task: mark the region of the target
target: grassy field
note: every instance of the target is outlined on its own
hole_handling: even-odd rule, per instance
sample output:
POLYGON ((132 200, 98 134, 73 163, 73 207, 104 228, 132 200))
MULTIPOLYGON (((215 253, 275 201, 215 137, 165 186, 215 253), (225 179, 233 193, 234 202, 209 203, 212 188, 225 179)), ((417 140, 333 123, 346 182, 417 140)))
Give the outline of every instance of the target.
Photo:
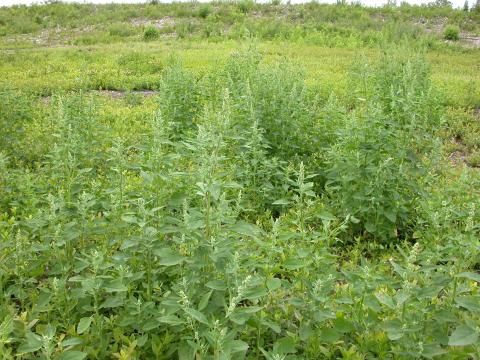
POLYGON ((0 8, 0 359, 283 359, 480 359, 480 9, 455 10, 447 5, 364 7, 344 3, 287 5, 277 2, 263 5, 244 0, 239 2, 109 5, 52 4, 0 8))

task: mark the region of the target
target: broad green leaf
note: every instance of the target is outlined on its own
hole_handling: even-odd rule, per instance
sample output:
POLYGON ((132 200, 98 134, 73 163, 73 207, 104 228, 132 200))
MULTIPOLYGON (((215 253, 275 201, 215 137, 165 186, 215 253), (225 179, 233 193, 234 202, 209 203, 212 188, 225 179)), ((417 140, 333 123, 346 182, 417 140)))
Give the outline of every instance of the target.
POLYGON ((439 310, 432 313, 433 317, 438 323, 442 324, 450 322, 453 323, 457 322, 458 320, 454 313, 450 311, 443 309, 439 310))
POLYGON ((337 332, 342 333, 347 333, 352 331, 355 329, 352 323, 348 320, 344 318, 338 318, 333 321, 333 327, 337 332))
POLYGON ((136 224, 138 222, 137 218, 133 215, 122 215, 121 218, 123 221, 132 224, 136 224))
POLYGON ((211 289, 216 290, 223 291, 227 289, 227 285, 224 281, 220 280, 213 280, 206 283, 205 286, 211 289))
POLYGON ((456 303, 466 309, 473 312, 480 313, 480 299, 479 297, 469 296, 465 296, 461 297, 457 297, 455 300, 456 303))
POLYGON ((391 309, 395 309, 395 305, 393 300, 390 296, 383 292, 377 292, 376 291, 375 296, 380 303, 390 308, 391 309))
POLYGON ((281 286, 281 279, 276 278, 272 278, 267 280, 267 288, 271 291, 273 291, 279 289, 281 286))
POLYGON ((178 360, 193 360, 195 357, 196 352, 194 348, 187 343, 186 341, 182 341, 179 345, 177 350, 178 356, 178 360))
POLYGON ((252 224, 245 222, 240 221, 242 222, 238 222, 231 227, 231 230, 239 234, 248 236, 253 237, 255 237, 262 233, 261 232, 260 228, 252 224))
POLYGON ((377 229, 375 224, 374 224, 370 222, 366 222, 364 226, 366 231, 367 230, 370 233, 374 233, 376 230, 377 229))
POLYGON ((282 354, 295 353, 296 351, 295 342, 293 338, 289 337, 283 337, 275 342, 273 346, 273 349, 275 353, 282 354))
POLYGON ((285 199, 279 199, 275 201, 271 204, 274 205, 286 205, 290 204, 290 201, 289 201, 285 199))
POLYGON ((457 277, 465 278, 478 282, 480 282, 480 274, 472 272, 465 272, 458 274, 457 277))
POLYGON ((262 309, 261 307, 253 306, 251 307, 240 307, 235 309, 233 313, 229 316, 230 320, 239 325, 243 325, 245 322, 249 320, 253 313, 257 312, 262 309))
POLYGON ((115 279, 106 283, 104 287, 105 291, 110 293, 115 292, 126 292, 128 289, 128 287, 123 284, 122 279, 115 279))
POLYGON ((207 325, 209 324, 208 320, 204 314, 203 314, 199 311, 192 308, 186 308, 185 311, 188 314, 193 318, 199 322, 207 325))
POLYGON ((447 353, 448 352, 444 349, 438 344, 426 344, 423 346, 423 350, 422 355, 425 357, 430 359, 440 355, 447 353))
POLYGON ((267 295, 267 290, 263 287, 255 287, 257 288, 248 289, 244 294, 243 299, 254 300, 258 299, 267 295))
POLYGON ((311 326, 303 323, 300 324, 299 332, 299 336, 302 341, 307 341, 309 337, 313 334, 313 331, 311 326))
POLYGON ((337 341, 341 338, 341 334, 334 330, 335 329, 328 328, 321 331, 321 333, 320 338, 322 342, 327 343, 333 343, 337 341))
POLYGON ((229 345, 231 346, 231 353, 242 352, 247 351, 249 347, 249 345, 245 342, 241 340, 232 340, 229 345))
POLYGON ((297 258, 290 258, 283 262, 283 267, 290 270, 294 270, 302 268, 308 265, 309 261, 307 259, 297 258))
POLYGON ((177 265, 183 262, 184 261, 184 257, 180 256, 180 255, 169 248, 161 248, 163 249, 158 249, 154 251, 154 254, 159 257, 158 264, 164 266, 172 266, 177 265))
POLYGON ((336 218, 333 214, 328 211, 324 209, 323 209, 319 211, 317 215, 320 219, 327 221, 332 221, 336 220, 336 218))
POLYGON ((105 301, 100 305, 100 308, 114 308, 122 306, 124 302, 124 295, 118 294, 120 295, 107 297, 105 301))
POLYGON ((437 297, 439 292, 444 288, 440 286, 428 286, 420 289, 417 293, 417 297, 420 299, 426 299, 430 300, 437 297))
POLYGON ((85 317, 81 319, 80 320, 77 326, 77 333, 80 334, 81 334, 88 330, 90 326, 92 321, 92 317, 85 317))
POLYGON ((62 343, 61 343, 63 347, 67 347, 72 346, 79 345, 83 343, 83 341, 81 338, 77 337, 72 337, 74 338, 69 338, 62 341, 62 343))
POLYGON ((82 360, 86 358, 87 354, 87 353, 79 351, 69 350, 70 351, 66 351, 59 355, 56 359, 61 360, 82 360))
POLYGON ((478 340, 479 335, 475 330, 470 327, 466 325, 459 325, 455 330, 449 337, 449 346, 466 346, 476 344, 478 340))
POLYGON ((396 221, 396 217, 397 215, 395 211, 393 210, 386 210, 384 213, 385 217, 393 223, 397 222, 396 221))
POLYGON ((201 299, 198 306, 198 310, 201 311, 205 309, 208 304, 208 303, 213 292, 213 290, 211 290, 207 292, 201 299))
POLYGON ((386 332, 389 339, 395 341, 393 340, 398 340, 403 337, 404 334, 403 329, 402 323, 401 321, 397 319, 392 319, 394 320, 388 320, 384 322, 383 327, 383 328, 386 332))
POLYGON ((277 323, 264 319, 262 319, 262 324, 266 326, 276 333, 279 334, 281 331, 281 327, 277 323))
POLYGON ((42 340, 40 336, 31 332, 27 332, 25 336, 25 341, 21 343, 17 350, 19 354, 28 353, 34 352, 38 350, 42 347, 42 340))
POLYGON ((328 310, 317 310, 314 314, 314 320, 320 323, 325 321, 326 320, 335 318, 335 314, 328 310))
POLYGON ((185 323, 185 321, 178 317, 174 315, 165 315, 167 316, 158 317, 157 319, 160 323, 164 323, 172 325, 180 325, 185 323))

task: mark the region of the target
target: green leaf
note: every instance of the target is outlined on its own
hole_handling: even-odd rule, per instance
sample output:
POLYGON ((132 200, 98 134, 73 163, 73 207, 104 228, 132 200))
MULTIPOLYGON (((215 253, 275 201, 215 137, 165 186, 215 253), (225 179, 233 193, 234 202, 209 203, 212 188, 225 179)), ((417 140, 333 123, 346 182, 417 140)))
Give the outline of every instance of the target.
POLYGON ((299 332, 299 338, 303 341, 307 341, 309 337, 313 334, 313 330, 311 326, 307 324, 303 323, 301 323, 299 329, 298 334, 299 332))
POLYGON ((451 346, 466 346, 471 345, 477 343, 479 335, 475 330, 470 327, 466 325, 461 325, 456 328, 454 332, 450 335, 448 344, 451 346))
POLYGON ((88 330, 90 326, 92 321, 92 317, 85 317, 81 319, 80 320, 77 326, 77 333, 80 334, 81 334, 88 330))
POLYGON ((55 359, 60 360, 82 360, 87 357, 87 353, 79 351, 69 350, 70 351, 66 351, 61 354, 55 359))
POLYGON ((132 224, 136 224, 138 220, 137 219, 135 216, 131 215, 122 215, 121 218, 123 221, 132 224))
POLYGON ((192 308, 186 308, 185 311, 186 313, 199 322, 204 324, 209 325, 208 318, 207 320, 206 316, 199 311, 192 308))
POLYGON ((321 323, 322 322, 329 319, 334 319, 335 317, 335 316, 331 311, 327 310, 317 310, 314 314, 314 316, 313 316, 316 321, 321 323))
POLYGON ((193 360, 195 357, 196 352, 194 348, 187 343, 186 341, 182 341, 179 345, 177 351, 179 360, 193 360))
POLYGON ((341 338, 341 334, 334 330, 335 329, 328 328, 326 329, 321 331, 321 341, 324 342, 329 343, 333 343, 337 341, 341 338))
POLYGON ((404 333, 403 331, 402 322, 401 321, 397 319, 392 319, 394 320, 388 320, 384 322, 383 327, 383 328, 386 332, 389 339, 393 341, 398 340, 403 337, 404 333))
POLYGON ((370 222, 366 222, 364 226, 366 231, 369 231, 367 232, 372 233, 376 231, 376 227, 375 224, 374 224, 370 222))
POLYGON ((321 209, 317 215, 320 219, 327 221, 332 221, 336 220, 336 218, 333 214, 328 211, 324 209, 321 209))
POLYGON ((224 281, 220 280, 213 280, 208 282, 204 285, 207 287, 214 290, 224 291, 227 289, 227 285, 224 281))
POLYGON ((290 337, 285 337, 276 341, 273 346, 273 349, 275 353, 280 354, 295 353, 296 352, 295 343, 294 339, 290 337))
POLYGON ((35 352, 41 348, 43 343, 41 338, 39 335, 29 332, 27 332, 25 337, 25 341, 19 346, 18 350, 17 350, 19 354, 35 352))
POLYGON ((158 264, 164 266, 172 266, 177 265, 183 262, 184 261, 184 257, 180 256, 180 255, 169 248, 161 248, 163 249, 158 249, 154 250, 154 254, 159 257, 159 259, 158 264))
POLYGON ((243 299, 254 300, 258 299, 267 295, 267 290, 263 287, 255 287, 257 288, 248 289, 244 294, 243 299))
POLYGON ((83 343, 83 341, 81 338, 77 337, 72 337, 74 338, 69 338, 62 341, 62 343, 61 343, 63 347, 67 347, 72 346, 79 345, 83 343))
POLYGON ((267 320, 263 319, 262 322, 262 324, 266 326, 276 333, 279 334, 281 331, 281 327, 277 323, 267 320))
POLYGON ((465 272, 458 274, 457 277, 465 278, 478 282, 480 282, 480 274, 472 272, 465 272))
POLYGON ((205 306, 207 306, 211 296, 213 292, 213 290, 211 290, 205 294, 201 299, 198 306, 198 310, 201 311, 207 307, 205 306))
POLYGON ((287 205, 291 203, 288 200, 284 199, 279 199, 275 201, 271 204, 274 205, 287 205))
POLYGON ((447 353, 448 352, 444 349, 438 344, 426 344, 423 346, 423 350, 422 355, 425 357, 430 359, 443 354, 447 353))
POLYGON ((347 333, 352 331, 355 329, 352 323, 346 319, 342 318, 338 318, 333 321, 333 327, 337 332, 342 333, 347 333))
POLYGON ((239 325, 243 325, 245 322, 249 320, 253 313, 260 311, 263 307, 253 306, 251 307, 240 307, 235 309, 233 313, 229 316, 230 320, 239 325))
POLYGON ((255 237, 261 234, 261 229, 258 227, 252 224, 245 222, 240 221, 235 224, 231 227, 231 230, 242 235, 250 236, 251 237, 255 237))
POLYGON ((276 278, 272 278, 267 280, 267 288, 271 291, 273 291, 279 289, 281 286, 281 279, 276 278))
POLYGON ((375 296, 380 303, 390 308, 391 309, 395 309, 395 305, 393 300, 392 297, 391 297, 385 293, 381 292, 383 293, 375 293, 375 296))
POLYGON ((289 258, 283 263, 283 267, 290 270, 294 270, 302 268, 308 265, 309 261, 305 259, 297 258, 289 258))
POLYGON ((116 279, 109 281, 104 287, 105 291, 110 293, 113 292, 124 292, 128 290, 128 287, 123 284, 122 279, 116 279))
POLYGON ((156 318, 158 322, 163 323, 171 325, 180 325, 185 323, 185 321, 172 314, 173 315, 168 315, 156 318))
POLYGON ((462 296, 464 297, 459 297, 455 299, 455 302, 459 305, 468 310, 472 312, 476 312, 480 313, 480 298, 471 296, 462 296))
POLYGON ((100 305, 100 308, 114 308, 122 306, 124 302, 124 296, 122 295, 119 295, 115 296, 107 297, 105 301, 100 305))
POLYGON ((393 223, 397 222, 396 221, 396 212, 393 210, 386 210, 384 213, 385 217, 393 223))
POLYGON ((241 340, 232 340, 229 345, 231 346, 231 353, 241 352, 245 352, 248 350, 249 346, 247 343, 241 340))

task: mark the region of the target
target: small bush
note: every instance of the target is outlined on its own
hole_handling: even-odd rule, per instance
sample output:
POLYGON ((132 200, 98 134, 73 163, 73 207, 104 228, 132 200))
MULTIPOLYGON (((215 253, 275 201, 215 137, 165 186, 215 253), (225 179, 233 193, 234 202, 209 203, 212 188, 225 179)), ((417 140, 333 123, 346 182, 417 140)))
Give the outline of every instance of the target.
POLYGON ((471 155, 467 160, 468 165, 472 167, 475 167, 480 168, 480 151, 471 155))
POLYGON ((147 26, 145 30, 143 35, 143 39, 146 41, 149 41, 157 39, 159 37, 160 33, 159 29, 155 27, 150 25, 151 26, 147 26))
POLYGON ((212 7, 208 4, 203 4, 199 9, 198 13, 199 17, 203 18, 204 19, 208 17, 208 15, 210 15, 212 11, 212 7))
POLYGON ((446 27, 444 31, 444 37, 446 40, 450 40, 455 41, 459 40, 459 34, 460 30, 458 26, 450 25, 446 27))
POLYGON ((251 0, 242 0, 238 2, 238 7, 241 12, 245 14, 249 13, 254 7, 255 3, 251 0))

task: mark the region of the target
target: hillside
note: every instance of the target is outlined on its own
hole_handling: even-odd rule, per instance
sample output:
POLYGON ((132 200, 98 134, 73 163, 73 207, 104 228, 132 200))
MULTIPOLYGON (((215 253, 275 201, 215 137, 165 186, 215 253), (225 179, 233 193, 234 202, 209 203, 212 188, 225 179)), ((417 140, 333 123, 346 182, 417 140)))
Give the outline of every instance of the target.
POLYGON ((260 3, 230 2, 121 5, 50 4, 0 8, 0 359, 272 359, 478 359, 480 355, 480 9, 456 10, 441 2, 427 6, 393 5, 376 8, 348 5, 260 3))

